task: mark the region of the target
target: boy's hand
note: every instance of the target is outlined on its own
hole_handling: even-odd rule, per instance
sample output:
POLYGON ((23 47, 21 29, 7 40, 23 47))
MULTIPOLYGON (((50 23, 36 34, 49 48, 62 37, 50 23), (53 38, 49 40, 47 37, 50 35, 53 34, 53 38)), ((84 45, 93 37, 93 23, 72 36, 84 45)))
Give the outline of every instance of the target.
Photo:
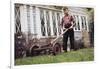
POLYGON ((72 26, 68 29, 72 29, 74 27, 72 26))
POLYGON ((73 29, 74 25, 73 23, 72 26, 68 29, 73 29))

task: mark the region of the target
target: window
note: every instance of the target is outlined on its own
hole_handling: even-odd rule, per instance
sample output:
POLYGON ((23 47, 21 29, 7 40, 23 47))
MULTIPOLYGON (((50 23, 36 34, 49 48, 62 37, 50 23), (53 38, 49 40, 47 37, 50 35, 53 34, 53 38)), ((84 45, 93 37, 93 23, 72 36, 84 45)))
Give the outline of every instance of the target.
POLYGON ((79 16, 77 14, 77 29, 80 30, 80 25, 79 20, 79 16))
POLYGON ((75 23, 75 30, 80 30, 80 25, 79 16, 77 15, 73 15, 73 16, 75 23))
POLYGON ((60 23, 60 13, 57 13, 57 17, 58 29, 59 34, 61 34, 61 30, 60 23))
POLYGON ((75 30, 77 30, 77 26, 76 17, 74 14, 73 16, 75 23, 75 30))
POLYGON ((81 20, 82 23, 82 28, 84 28, 84 20, 82 15, 81 18, 82 22, 81 20))
POLYGON ((47 10, 46 12, 46 16, 47 28, 47 33, 49 37, 51 34, 50 22, 49 12, 47 10))
POLYGON ((44 12, 41 8, 40 10, 40 14, 41 26, 41 30, 42 36, 45 36, 46 35, 45 26, 44 16, 44 12))
POLYGON ((19 5, 15 5, 15 23, 16 33, 20 33, 21 32, 21 28, 20 17, 20 6, 19 5))
POLYGON ((84 15, 84 18, 85 30, 87 30, 86 18, 84 15))
POLYGON ((53 31, 54 35, 58 35, 57 34, 56 22, 55 19, 56 21, 55 16, 55 14, 53 10, 52 14, 53 26, 53 31))
POLYGON ((87 28, 86 17, 85 16, 81 16, 82 24, 82 28, 86 30, 87 30, 87 28))

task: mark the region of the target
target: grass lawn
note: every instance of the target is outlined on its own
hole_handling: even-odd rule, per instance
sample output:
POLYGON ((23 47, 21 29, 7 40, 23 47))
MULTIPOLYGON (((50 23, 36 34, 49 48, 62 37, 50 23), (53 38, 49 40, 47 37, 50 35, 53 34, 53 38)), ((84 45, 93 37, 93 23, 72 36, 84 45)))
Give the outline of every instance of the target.
POLYGON ((66 53, 62 53, 55 56, 51 55, 44 55, 40 56, 28 57, 17 59, 15 61, 15 65, 24 65, 37 64, 41 64, 52 63, 56 63, 69 62, 74 62, 87 61, 93 61, 94 59, 94 48, 84 48, 86 49, 82 49, 75 51, 68 52, 66 53))

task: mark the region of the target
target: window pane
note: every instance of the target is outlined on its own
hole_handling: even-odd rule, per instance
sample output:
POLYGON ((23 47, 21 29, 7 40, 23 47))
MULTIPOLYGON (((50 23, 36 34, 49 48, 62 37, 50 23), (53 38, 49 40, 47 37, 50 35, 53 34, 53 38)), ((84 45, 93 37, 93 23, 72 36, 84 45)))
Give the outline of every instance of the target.
POLYGON ((82 26, 83 29, 84 27, 84 21, 83 16, 81 16, 82 26))
POLYGON ((53 25, 53 29, 54 35, 58 35, 57 34, 56 22, 55 19, 56 21, 55 17, 55 13, 53 12, 52 11, 52 15, 53 25))
POLYGON ((50 22, 49 12, 47 11, 46 10, 46 15, 47 27, 47 33, 49 37, 51 34, 50 22))
POLYGON ((60 23, 60 13, 57 13, 57 17, 58 25, 58 30, 59 34, 61 34, 61 30, 60 23))
POLYGON ((46 34, 45 27, 44 16, 44 12, 41 8, 40 10, 40 14, 41 26, 41 30, 42 36, 45 36, 46 34))
POLYGON ((77 30, 77 28, 76 17, 74 14, 73 16, 75 23, 75 30, 77 30))
POLYGON ((79 16, 77 16, 77 27, 79 31, 80 29, 79 18, 79 16))
POLYGON ((85 26, 85 30, 87 30, 86 18, 84 15, 84 20, 85 26))
POLYGON ((19 5, 15 5, 15 21, 16 33, 21 33, 21 29, 20 16, 20 6, 19 5))

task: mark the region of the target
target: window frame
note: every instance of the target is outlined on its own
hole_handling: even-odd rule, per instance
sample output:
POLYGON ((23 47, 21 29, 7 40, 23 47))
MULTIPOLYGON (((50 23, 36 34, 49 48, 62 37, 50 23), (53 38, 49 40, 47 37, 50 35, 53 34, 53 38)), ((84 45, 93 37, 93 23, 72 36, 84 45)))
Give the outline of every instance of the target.
POLYGON ((45 23, 46 25, 45 20, 45 18, 44 9, 39 9, 40 13, 40 18, 41 30, 41 34, 44 38, 46 35, 46 28, 45 23), (42 25, 41 20, 42 18, 44 21, 43 20, 44 24, 44 25, 42 25), (44 29, 44 34, 43 32, 44 29), (43 28, 41 27, 43 26, 43 28), (42 13, 42 14, 41 15, 41 13, 42 13))
POLYGON ((21 33, 22 32, 21 27, 20 14, 20 5, 15 5, 15 33, 21 33), (17 8, 18 8, 18 9, 17 10, 17 8))
POLYGON ((57 36, 56 15, 55 15, 55 11, 52 11, 52 25, 53 25, 53 36, 57 36), (55 21, 54 21, 55 20, 55 21), (55 22, 55 23, 54 23, 55 22), (55 25, 55 26, 54 26, 55 25))
POLYGON ((50 11, 49 10, 45 10, 45 13, 46 25, 47 36, 51 36, 51 32, 50 21, 50 12, 49 14, 50 11), (49 27, 49 28, 48 29, 48 27, 49 27))

